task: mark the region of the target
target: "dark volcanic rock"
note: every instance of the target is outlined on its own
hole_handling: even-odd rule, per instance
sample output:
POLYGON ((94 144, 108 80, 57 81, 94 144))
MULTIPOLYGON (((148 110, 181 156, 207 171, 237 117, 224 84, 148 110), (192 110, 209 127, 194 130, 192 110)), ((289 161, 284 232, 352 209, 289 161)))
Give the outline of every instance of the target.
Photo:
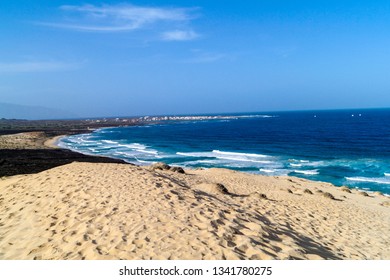
POLYGON ((21 174, 28 174, 37 173, 48 169, 67 164, 77 161, 81 162, 116 163, 121 163, 125 164, 126 162, 121 160, 103 157, 91 156, 78 153, 64 149, 0 149, 0 177, 5 176, 11 176, 21 174))
POLYGON ((170 170, 171 168, 170 166, 162 162, 157 162, 159 163, 156 163, 150 166, 151 169, 154 170, 170 170))
POLYGON ((184 174, 185 174, 185 172, 183 168, 174 166, 175 167, 171 167, 170 171, 179 173, 184 174))

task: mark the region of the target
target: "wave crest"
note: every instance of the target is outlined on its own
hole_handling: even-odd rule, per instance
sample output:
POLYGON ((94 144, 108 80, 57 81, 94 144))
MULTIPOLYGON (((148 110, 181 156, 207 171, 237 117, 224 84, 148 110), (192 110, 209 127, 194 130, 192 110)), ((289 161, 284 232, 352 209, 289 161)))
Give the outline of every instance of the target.
POLYGON ((379 177, 379 178, 372 177, 374 178, 366 177, 346 177, 346 179, 350 181, 361 182, 365 182, 381 184, 389 184, 390 186, 390 178, 382 177, 384 178, 379 177))

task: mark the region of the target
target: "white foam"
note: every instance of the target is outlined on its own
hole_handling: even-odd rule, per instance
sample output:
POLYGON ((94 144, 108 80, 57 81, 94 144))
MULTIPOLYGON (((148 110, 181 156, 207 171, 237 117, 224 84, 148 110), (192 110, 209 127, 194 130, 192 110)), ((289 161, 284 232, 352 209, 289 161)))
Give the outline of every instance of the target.
POLYGON ((292 171, 285 169, 280 168, 274 169, 269 169, 261 168, 263 169, 259 169, 259 171, 264 173, 269 174, 273 176, 288 176, 288 174, 292 171))
POLYGON ((346 177, 346 179, 350 181, 361 182, 367 182, 381 184, 390 184, 390 178, 385 177, 383 178, 378 178, 360 177, 346 177))
POLYGON ((246 158, 230 157, 222 156, 218 156, 215 158, 221 159, 234 161, 249 162, 255 163, 268 164, 273 163, 270 161, 262 161, 254 160, 246 158))
POLYGON ((219 165, 222 163, 218 160, 200 160, 196 161, 187 161, 180 163, 183 164, 185 166, 191 166, 201 164, 213 165, 214 166, 219 165))
POLYGON ((114 154, 127 156, 132 157, 134 156, 134 153, 127 152, 117 151, 115 152, 114 153, 114 154))
POLYGON ((153 162, 141 160, 136 157, 134 157, 138 163, 145 164, 152 164, 156 162, 153 162))
POLYGON ((322 161, 317 161, 311 162, 307 160, 301 160, 299 161, 301 166, 314 167, 323 166, 324 164, 324 162, 322 161))
POLYGON ((200 160, 198 161, 193 161, 193 163, 198 164, 198 163, 211 164, 215 165, 223 163, 219 160, 200 160))
POLYGON ((78 138, 79 141, 85 143, 96 143, 96 142, 91 140, 87 140, 83 138, 79 137, 81 138, 78 138))
POLYGON ((262 172, 269 173, 274 173, 278 171, 274 169, 273 169, 258 169, 262 172))
POLYGON ((390 173, 384 173, 384 176, 390 176, 390 173))
POLYGON ((122 147, 131 148, 129 149, 134 149, 143 150, 147 148, 147 146, 137 143, 132 143, 130 144, 118 144, 118 146, 122 147))
POLYGON ((156 155, 159 153, 157 151, 153 150, 140 149, 136 149, 137 152, 156 155))
POLYGON ((293 172, 301 174, 310 175, 315 175, 319 174, 318 170, 293 170, 293 172))
POLYGON ((175 154, 188 157, 209 157, 211 158, 216 156, 212 154, 214 153, 208 152, 178 152, 175 154))
POLYGON ((218 167, 216 166, 220 167, 224 165, 222 163, 215 160, 196 160, 194 161, 186 161, 179 163, 182 165, 186 167, 188 166, 193 167, 191 166, 196 166, 200 164, 203 166, 207 166, 218 167))
POLYGON ((95 148, 98 150, 101 151, 107 150, 110 150, 114 147, 116 146, 108 145, 102 145, 95 148))
POLYGON ((261 159, 266 158, 269 156, 258 154, 243 153, 233 152, 228 152, 216 150, 211 151, 213 152, 177 152, 176 154, 178 155, 190 157, 200 157, 213 158, 230 161, 248 162, 260 164, 271 164, 274 162, 267 160, 258 160, 261 159))
POLYGON ((290 166, 295 167, 309 166, 313 167, 322 166, 325 164, 324 161, 314 161, 304 160, 288 159, 290 166))
POLYGON ((260 154, 247 153, 231 152, 227 152, 218 150, 214 150, 211 152, 218 154, 228 155, 237 156, 253 157, 260 158, 264 158, 268 157, 268 156, 260 154))
POLYGON ((102 140, 102 142, 109 144, 120 144, 118 142, 109 140, 102 140))

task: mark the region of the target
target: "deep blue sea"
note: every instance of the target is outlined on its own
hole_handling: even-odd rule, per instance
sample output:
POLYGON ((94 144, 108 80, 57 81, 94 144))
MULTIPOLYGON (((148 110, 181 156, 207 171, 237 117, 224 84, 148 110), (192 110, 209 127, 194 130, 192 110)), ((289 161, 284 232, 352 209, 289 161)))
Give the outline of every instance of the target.
POLYGON ((313 180, 329 182, 339 186, 345 185, 390 194, 390 109, 367 110, 304 111, 298 112, 285 112, 227 115, 223 118, 218 118, 211 120, 183 121, 167 121, 151 125, 100 129, 90 134, 75 135, 64 138, 59 142, 60 146, 88 154, 100 155, 118 158, 134 163, 144 165, 159 161, 188 168, 205 167, 223 167, 248 172, 274 176, 281 175, 290 175, 313 180))

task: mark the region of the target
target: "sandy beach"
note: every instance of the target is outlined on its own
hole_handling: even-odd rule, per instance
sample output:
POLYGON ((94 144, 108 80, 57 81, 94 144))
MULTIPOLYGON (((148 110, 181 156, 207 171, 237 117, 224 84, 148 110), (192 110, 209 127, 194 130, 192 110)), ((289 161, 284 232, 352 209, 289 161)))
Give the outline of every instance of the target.
POLYGON ((137 278, 195 278, 230 275, 235 280, 254 275, 278 279, 382 279, 390 270, 390 1, 134 1, 130 0, 8 1, 0 3, 0 142, 0 279, 78 279, 87 280, 137 278), (89 267, 78 273, 76 268, 88 263, 81 260, 113 260, 89 267), (56 261, 53 267, 44 260, 79 260, 75 262, 56 261), (190 260, 170 262, 164 260, 190 260))
POLYGON ((390 259, 390 198, 378 193, 364 193, 360 191, 334 187, 327 183, 315 182, 293 177, 270 177, 242 173, 224 169, 188 170, 183 174, 179 170, 158 165, 154 167, 142 167, 124 164, 74 162, 33 174, 4 177, 0 178, 0 259, 195 259, 216 260, 225 259, 390 259))

